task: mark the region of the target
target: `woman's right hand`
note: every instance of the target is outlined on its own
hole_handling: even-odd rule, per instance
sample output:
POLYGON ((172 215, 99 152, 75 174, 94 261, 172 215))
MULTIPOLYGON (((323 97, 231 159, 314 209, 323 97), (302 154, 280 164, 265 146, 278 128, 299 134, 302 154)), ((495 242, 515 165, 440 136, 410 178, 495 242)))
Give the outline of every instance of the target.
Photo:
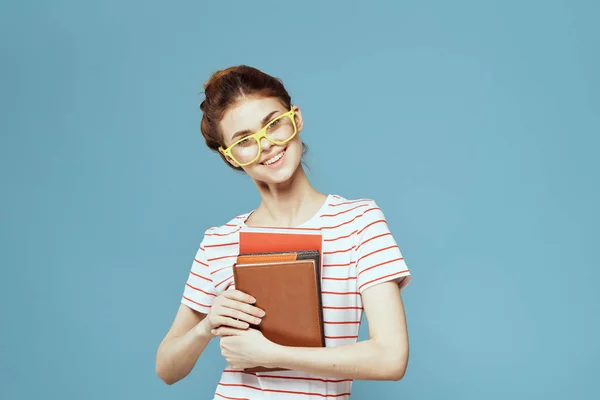
POLYGON ((226 326, 241 329, 246 329, 251 325, 258 325, 262 321, 262 317, 265 315, 264 311, 252 305, 257 301, 251 296, 236 289, 224 291, 216 297, 209 312, 202 322, 205 323, 205 332, 209 332, 221 326, 226 326))

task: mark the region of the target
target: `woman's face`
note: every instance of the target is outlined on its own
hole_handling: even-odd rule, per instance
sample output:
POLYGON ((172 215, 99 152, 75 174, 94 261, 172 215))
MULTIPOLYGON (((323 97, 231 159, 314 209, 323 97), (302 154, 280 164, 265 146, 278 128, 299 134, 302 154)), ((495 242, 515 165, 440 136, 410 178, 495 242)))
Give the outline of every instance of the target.
MULTIPOLYGON (((277 98, 243 98, 236 103, 227 110, 219 126, 224 142, 224 148, 228 148, 231 144, 244 137, 259 131, 274 118, 288 111, 277 98)), ((262 138, 260 144, 261 152, 258 159, 253 163, 242 167, 247 174, 254 180, 269 184, 283 183, 290 179, 299 166, 302 158, 302 141, 297 133, 289 142, 277 146, 265 138, 262 138)), ((294 119, 299 134, 303 126, 302 117, 298 108, 294 107, 295 114, 294 119)), ((278 122, 278 128, 273 127, 272 129, 287 129, 281 125, 287 123, 292 130, 291 120, 285 117, 278 122)), ((248 152, 252 145, 247 143, 243 149, 238 147, 240 152, 248 152)), ((237 167, 239 166, 234 160, 227 158, 231 164, 237 167)))

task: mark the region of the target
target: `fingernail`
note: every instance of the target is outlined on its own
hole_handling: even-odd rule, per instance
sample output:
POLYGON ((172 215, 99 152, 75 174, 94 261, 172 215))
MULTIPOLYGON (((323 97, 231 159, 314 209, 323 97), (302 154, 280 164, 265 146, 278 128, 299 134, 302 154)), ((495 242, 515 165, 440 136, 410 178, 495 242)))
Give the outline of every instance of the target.
POLYGON ((261 310, 260 309, 258 313, 260 317, 263 317, 265 315, 265 311, 261 310))
POLYGON ((256 301, 256 299, 252 297, 250 297, 250 301, 251 303, 255 303, 256 301))
POLYGON ((255 324, 259 324, 261 321, 261 319, 255 318, 254 321, 255 324))

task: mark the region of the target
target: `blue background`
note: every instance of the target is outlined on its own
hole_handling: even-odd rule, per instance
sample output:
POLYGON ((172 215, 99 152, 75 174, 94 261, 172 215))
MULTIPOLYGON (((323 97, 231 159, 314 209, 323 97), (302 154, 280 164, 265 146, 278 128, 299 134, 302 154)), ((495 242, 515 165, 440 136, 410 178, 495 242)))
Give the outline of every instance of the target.
POLYGON ((282 78, 306 119, 303 139, 309 144, 310 179, 319 190, 350 198, 373 197, 382 208, 415 278, 404 293, 412 352, 406 377, 400 382, 355 382, 352 399, 600 399, 598 360, 600 356, 598 233, 599 219, 600 37, 598 1, 452 1, 389 2, 157 1, 14 1, 3 2, 0 11, 0 74, 1 260, 0 399, 209 399, 224 364, 214 341, 188 378, 168 387, 155 374, 155 352, 174 315, 203 230, 257 206, 258 196, 251 180, 230 170, 205 148, 199 129, 202 84, 217 69, 244 62, 282 78))

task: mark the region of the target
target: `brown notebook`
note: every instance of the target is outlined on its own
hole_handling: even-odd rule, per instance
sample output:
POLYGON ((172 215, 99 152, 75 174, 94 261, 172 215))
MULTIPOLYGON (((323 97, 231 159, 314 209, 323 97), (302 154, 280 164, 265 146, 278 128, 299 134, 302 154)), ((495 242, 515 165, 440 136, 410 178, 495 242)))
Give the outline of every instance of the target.
MULTIPOLYGON (((251 295, 257 300, 255 305, 265 311, 265 315, 259 325, 251 327, 261 331, 266 338, 280 345, 299 347, 324 347, 324 342, 320 281, 320 253, 316 251, 304 252, 266 253, 239 256, 234 267, 234 279, 236 289, 251 295)), ((282 371, 282 368, 273 368, 257 367, 245 369, 249 372, 282 371)))

